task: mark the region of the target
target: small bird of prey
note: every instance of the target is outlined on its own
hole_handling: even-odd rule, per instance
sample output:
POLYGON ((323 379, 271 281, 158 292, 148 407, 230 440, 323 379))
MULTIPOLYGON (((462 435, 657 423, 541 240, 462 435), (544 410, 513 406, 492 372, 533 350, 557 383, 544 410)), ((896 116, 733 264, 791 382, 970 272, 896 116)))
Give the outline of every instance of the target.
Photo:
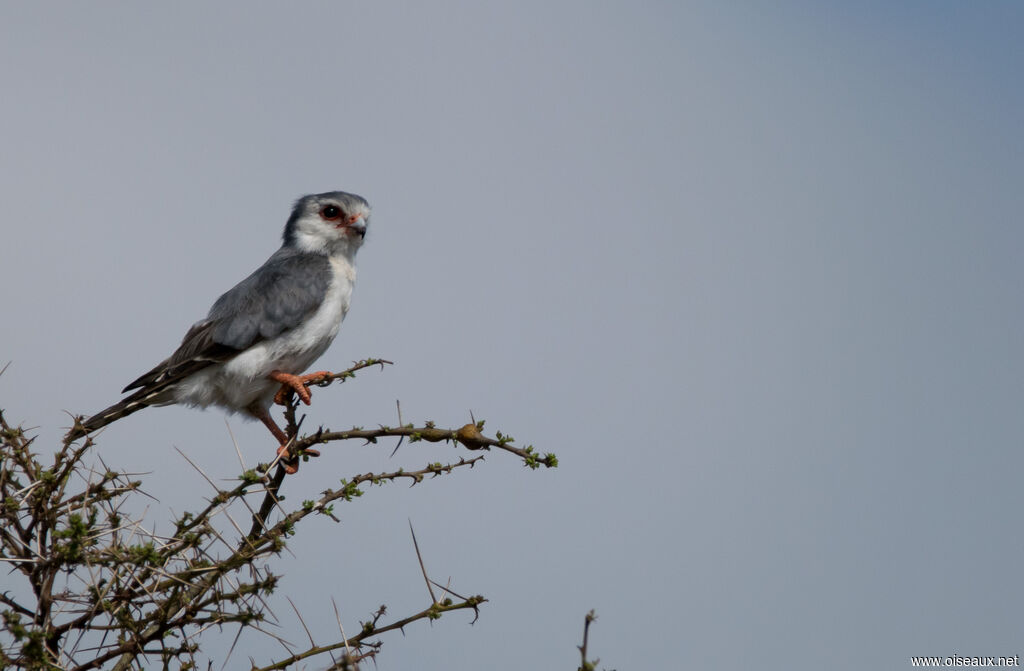
MULTIPOLYGON (((278 454, 285 454, 288 438, 268 412, 279 389, 284 394, 293 390, 307 406, 310 401, 309 383, 329 374, 323 371, 310 374, 302 373, 327 350, 348 310, 356 276, 355 257, 363 242, 370 218, 370 205, 359 195, 336 191, 298 198, 283 231, 283 245, 250 275, 218 298, 205 318, 195 323, 186 333, 180 346, 166 359, 125 387, 123 393, 136 390, 119 402, 83 421, 68 434, 73 440, 148 406, 183 404, 195 407, 217 406, 261 420, 279 442, 278 454)), ((294 459, 283 463, 288 473, 295 473, 299 463, 294 459)))

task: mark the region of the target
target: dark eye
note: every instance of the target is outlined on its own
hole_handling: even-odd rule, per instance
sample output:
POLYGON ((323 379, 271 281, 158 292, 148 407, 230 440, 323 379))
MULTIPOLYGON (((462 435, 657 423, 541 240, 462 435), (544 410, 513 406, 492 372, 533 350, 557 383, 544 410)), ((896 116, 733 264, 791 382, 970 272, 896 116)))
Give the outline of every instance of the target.
POLYGON ((329 205, 322 208, 321 213, 322 216, 327 219, 335 219, 340 217, 342 213, 340 208, 334 205, 329 205))

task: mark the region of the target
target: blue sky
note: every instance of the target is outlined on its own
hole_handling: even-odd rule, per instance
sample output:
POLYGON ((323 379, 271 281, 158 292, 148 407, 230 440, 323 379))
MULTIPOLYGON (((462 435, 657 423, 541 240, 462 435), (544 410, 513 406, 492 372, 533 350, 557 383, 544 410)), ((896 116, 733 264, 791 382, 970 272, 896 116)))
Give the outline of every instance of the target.
MULTIPOLYGON (((351 311, 323 366, 337 369, 367 355, 393 359, 397 366, 318 395, 307 422, 335 427, 394 423, 396 398, 406 419, 458 426, 473 415, 562 459, 558 470, 531 473, 495 455, 468 477, 372 493, 293 542, 283 589, 327 638, 333 627, 332 595, 350 624, 387 602, 395 614, 423 607, 425 597, 406 527, 411 517, 429 569, 462 590, 491 598, 475 626, 457 614, 387 641, 378 668, 574 668, 584 613, 598 610, 591 647, 606 668, 901 668, 912 655, 1021 654, 1020 533, 1024 376, 1021 309, 1024 177, 1022 10, 1016 3, 433 3, 429 5, 337 2, 296 5, 4 5, 0 10, 3 101, 1 298, 8 316, 0 343, 2 408, 39 430, 41 446, 56 439, 69 411, 87 413, 113 403, 120 388, 168 354, 214 299, 272 253, 294 197, 339 188, 364 195, 375 208, 351 311)), ((154 524, 208 491, 174 446, 223 479, 239 470, 222 414, 167 407, 139 413, 105 430, 98 451, 108 464, 146 473, 154 524)), ((299 500, 354 472, 416 465, 452 455, 406 445, 393 460, 389 448, 334 448, 290 485, 299 500)), ((233 417, 229 424, 250 464, 273 448, 263 427, 233 417)), ((286 605, 279 609, 285 630, 300 632, 286 605)), ((253 639, 250 654, 278 652, 253 639)))

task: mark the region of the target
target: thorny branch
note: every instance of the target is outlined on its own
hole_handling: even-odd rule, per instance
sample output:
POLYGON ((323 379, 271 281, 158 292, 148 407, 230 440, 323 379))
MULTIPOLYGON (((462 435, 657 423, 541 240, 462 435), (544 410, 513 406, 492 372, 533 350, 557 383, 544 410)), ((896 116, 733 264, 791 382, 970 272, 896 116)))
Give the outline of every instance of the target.
MULTIPOLYGON (((269 558, 279 554, 309 515, 334 516, 333 505, 359 498, 371 488, 404 479, 412 485, 473 467, 483 460, 483 453, 389 472, 355 474, 298 507, 284 507, 278 494, 286 481, 280 464, 270 476, 272 464, 244 472, 232 489, 215 488, 212 496, 195 510, 172 520, 172 532, 162 536, 125 512, 134 498, 142 494, 142 482, 107 467, 86 466, 84 459, 95 443, 90 436, 77 441, 66 437, 48 466, 33 449, 34 437, 8 422, 0 412, 0 564, 23 581, 0 594, 0 668, 136 669, 154 666, 199 668, 204 633, 227 624, 273 637, 261 624, 277 620, 267 601, 281 579, 265 566, 269 558), (238 527, 228 510, 241 505, 253 515, 253 525, 247 534, 238 527), (251 506, 251 497, 260 497, 260 506, 251 506)), ((430 423, 335 431, 324 429, 300 436, 294 396, 286 399, 285 414, 293 454, 301 456, 314 445, 356 440, 372 445, 387 437, 436 443, 445 442, 474 451, 496 449, 516 455, 530 468, 557 466, 556 456, 512 445, 514 439, 497 431, 492 438, 482 434, 483 421, 450 430, 430 423)), ((472 609, 476 614, 484 596, 458 597, 458 601, 445 597, 420 612, 382 624, 383 607, 352 636, 322 645, 311 640, 306 650, 288 648, 290 657, 255 669, 282 669, 306 659, 344 649, 345 657, 330 668, 353 668, 357 660, 375 656, 382 645, 379 636, 423 619, 433 620, 450 611, 472 609)), ((381 359, 367 359, 317 382, 320 387, 347 380, 366 367, 391 363, 381 359)), ((300 487, 299 475, 287 480, 300 487)))
POLYGON ((581 664, 577 671, 593 671, 599 660, 587 661, 587 653, 589 630, 591 624, 596 619, 595 610, 590 610, 585 617, 582 645, 578 646, 581 656, 581 664))

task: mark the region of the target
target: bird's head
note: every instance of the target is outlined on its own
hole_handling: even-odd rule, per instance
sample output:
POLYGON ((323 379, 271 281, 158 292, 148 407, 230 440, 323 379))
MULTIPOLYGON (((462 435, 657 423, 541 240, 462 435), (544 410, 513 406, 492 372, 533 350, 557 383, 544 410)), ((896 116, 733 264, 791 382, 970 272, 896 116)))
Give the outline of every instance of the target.
POLYGON ((337 191, 305 196, 297 200, 284 230, 284 246, 298 249, 303 251, 333 255, 340 254, 351 257, 362 244, 370 219, 370 207, 366 200, 357 195, 337 191))

